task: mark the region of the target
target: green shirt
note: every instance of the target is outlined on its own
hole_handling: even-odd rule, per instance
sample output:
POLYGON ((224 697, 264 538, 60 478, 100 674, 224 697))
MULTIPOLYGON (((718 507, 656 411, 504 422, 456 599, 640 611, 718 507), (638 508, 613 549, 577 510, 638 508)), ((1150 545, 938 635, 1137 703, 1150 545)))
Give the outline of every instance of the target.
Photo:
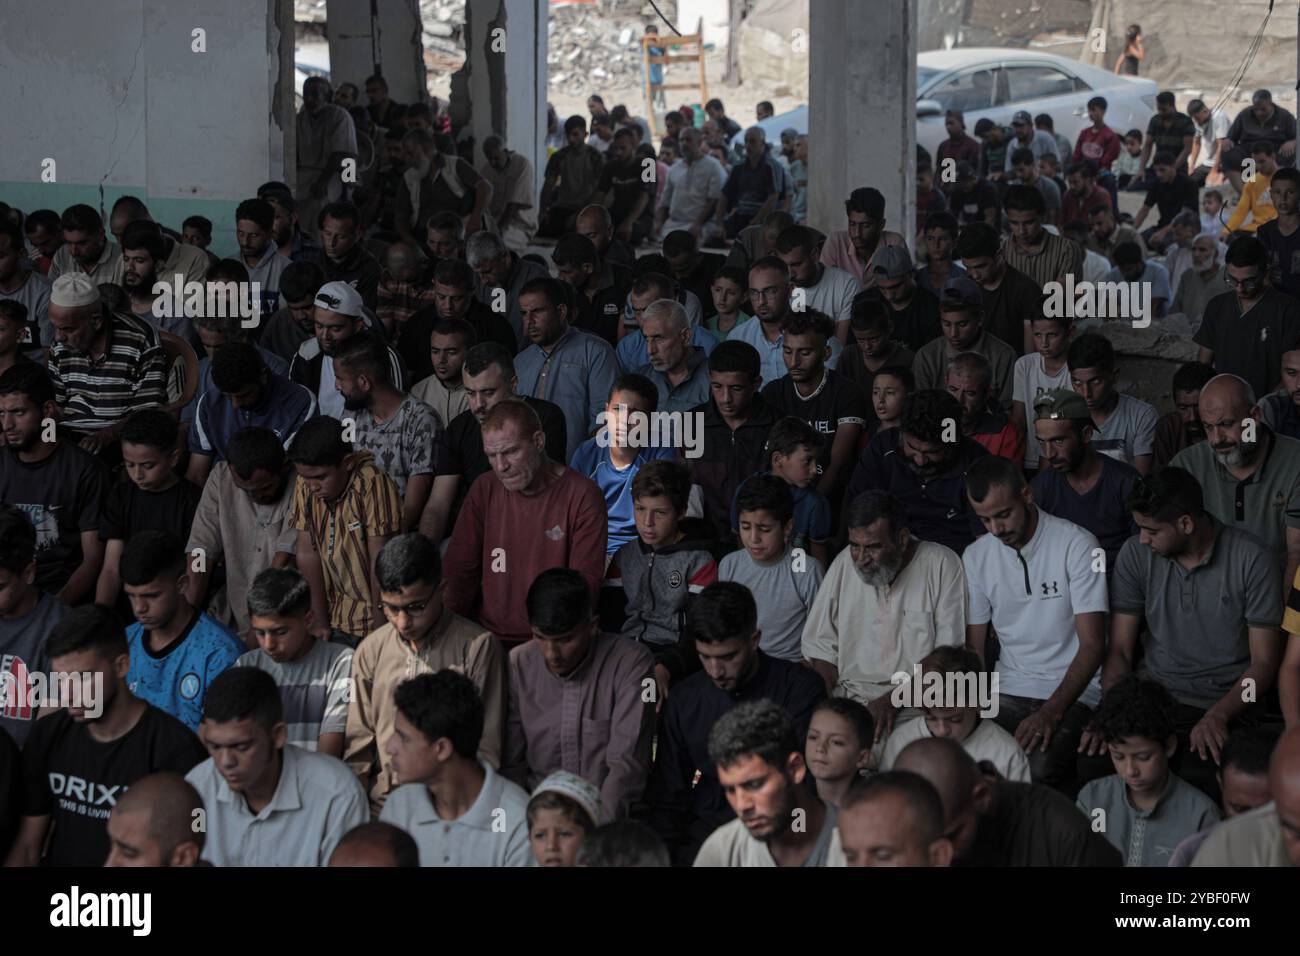
POLYGON ((737 316, 737 321, 730 331, 726 332, 720 331, 718 327, 719 315, 712 316, 705 320, 704 324, 708 331, 712 333, 720 341, 724 341, 745 323, 751 320, 753 317, 740 311, 737 316))
POLYGON ((1206 509, 1222 523, 1250 532, 1262 540, 1273 554, 1281 574, 1286 562, 1286 528, 1300 529, 1300 440, 1279 436, 1260 423, 1260 431, 1271 436, 1270 446, 1258 468, 1246 479, 1239 481, 1218 461, 1208 441, 1203 441, 1182 450, 1169 463, 1189 471, 1201 485, 1206 509))

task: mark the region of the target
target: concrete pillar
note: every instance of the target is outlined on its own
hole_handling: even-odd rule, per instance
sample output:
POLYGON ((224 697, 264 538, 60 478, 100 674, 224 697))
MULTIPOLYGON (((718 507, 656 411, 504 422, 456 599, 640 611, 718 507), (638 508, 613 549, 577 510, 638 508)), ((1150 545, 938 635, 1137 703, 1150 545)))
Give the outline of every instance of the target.
POLYGON ((887 228, 904 234, 910 244, 915 231, 916 0, 820 0, 809 4, 809 191, 809 224, 826 231, 845 228, 844 202, 855 187, 873 186, 881 191, 886 199, 887 228))
POLYGON ((469 0, 465 11, 466 65, 453 79, 451 112, 468 118, 468 131, 474 140, 474 165, 482 162, 481 144, 486 137, 494 134, 503 137, 508 147, 526 157, 534 166, 534 195, 539 194, 546 160, 545 147, 548 67, 546 62, 548 11, 548 0, 469 0))
POLYGON ((354 82, 361 91, 360 102, 365 105, 364 80, 375 72, 375 64, 380 63, 393 100, 402 103, 423 102, 426 98, 426 79, 423 59, 422 28, 418 0, 330 0, 327 9, 327 28, 329 47, 331 81, 335 87, 344 82, 354 82))

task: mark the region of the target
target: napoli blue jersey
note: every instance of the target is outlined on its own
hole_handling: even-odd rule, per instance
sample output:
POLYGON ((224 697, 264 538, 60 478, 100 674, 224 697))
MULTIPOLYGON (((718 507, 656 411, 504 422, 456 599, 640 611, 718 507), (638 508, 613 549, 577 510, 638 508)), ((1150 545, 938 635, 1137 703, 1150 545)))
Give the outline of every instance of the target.
POLYGON ((247 649, 243 642, 205 613, 200 613, 191 626, 160 654, 155 654, 145 646, 143 625, 137 621, 127 628, 130 656, 128 687, 133 694, 180 720, 196 733, 202 717, 204 696, 213 679, 237 660, 247 649))

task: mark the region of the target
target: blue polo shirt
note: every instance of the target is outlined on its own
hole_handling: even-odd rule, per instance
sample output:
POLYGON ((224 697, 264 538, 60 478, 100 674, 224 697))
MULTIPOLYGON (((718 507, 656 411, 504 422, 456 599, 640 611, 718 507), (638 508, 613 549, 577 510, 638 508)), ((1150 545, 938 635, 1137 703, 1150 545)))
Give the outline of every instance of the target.
POLYGON ((230 399, 219 390, 214 383, 210 384, 199 400, 189 438, 190 452, 212 456, 213 463, 225 460, 227 443, 235 432, 250 426, 264 427, 273 431, 286 446, 305 422, 319 413, 316 398, 307 388, 279 375, 271 373, 261 404, 253 409, 236 409, 230 399))
POLYGON ((648 448, 641 450, 631 465, 620 471, 611 460, 609 446, 601 447, 595 437, 583 442, 572 457, 569 467, 596 483, 605 499, 608 515, 607 554, 612 554, 625 544, 637 538, 632 491, 632 483, 641 466, 650 460, 675 458, 675 451, 664 448, 648 448))
POLYGON ((143 625, 138 621, 127 627, 130 661, 127 682, 131 693, 178 719, 196 733, 202 717, 204 694, 215 677, 233 664, 247 648, 242 641, 206 613, 199 612, 185 631, 160 653, 154 653, 145 645, 143 625))

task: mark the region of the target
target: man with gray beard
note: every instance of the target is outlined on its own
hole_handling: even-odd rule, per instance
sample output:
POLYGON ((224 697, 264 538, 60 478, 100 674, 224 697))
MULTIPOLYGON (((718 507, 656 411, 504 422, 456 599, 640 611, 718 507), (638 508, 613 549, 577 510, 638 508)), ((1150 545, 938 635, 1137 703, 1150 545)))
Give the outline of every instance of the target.
POLYGON ((1202 488, 1206 510, 1220 522, 1254 534, 1270 549, 1286 595, 1300 563, 1300 441, 1277 434, 1266 425, 1252 387, 1243 379, 1228 373, 1213 377, 1201 390, 1198 406, 1207 439, 1180 451, 1169 464, 1188 470, 1202 488))
POLYGON ((938 646, 960 646, 966 641, 966 578, 960 557, 946 546, 913 537, 907 513, 899 500, 882 491, 868 491, 853 499, 847 508, 848 547, 831 563, 807 617, 802 639, 802 654, 825 681, 829 694, 852 698, 869 707, 876 726, 877 742, 885 739, 898 715, 892 704, 893 676, 901 671, 911 675, 914 665, 938 646))

